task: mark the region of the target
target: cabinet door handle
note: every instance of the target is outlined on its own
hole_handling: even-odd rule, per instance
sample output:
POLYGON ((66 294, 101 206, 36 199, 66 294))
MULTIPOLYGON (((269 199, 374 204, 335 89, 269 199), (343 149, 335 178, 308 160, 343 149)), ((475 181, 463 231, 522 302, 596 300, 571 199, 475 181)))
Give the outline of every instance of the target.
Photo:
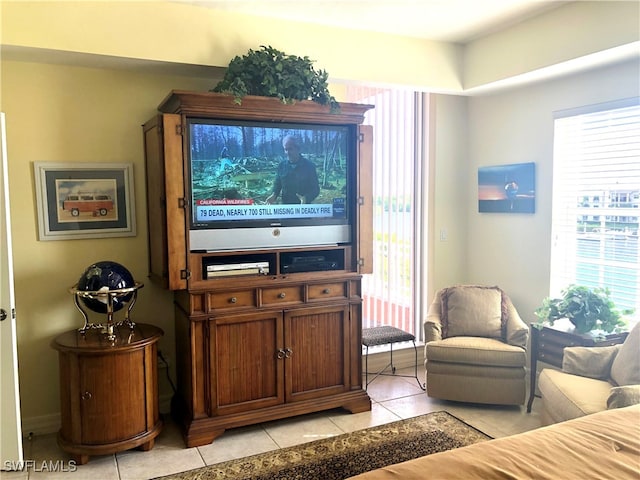
POLYGON ((237 303, 237 297, 231 297, 229 300, 229 302, 233 304, 237 303))
POLYGON ((281 292, 278 294, 278 298, 283 299, 286 297, 286 293, 285 292, 281 292))
POLYGON ((329 288, 325 288, 322 293, 325 294, 330 294, 330 290, 329 288))
POLYGON ((277 359, 285 359, 291 358, 293 351, 289 348, 285 348, 287 349, 278 349, 277 352, 277 359))
POLYGON ((86 391, 80 396, 84 400, 90 400, 92 398, 92 394, 90 392, 86 391))

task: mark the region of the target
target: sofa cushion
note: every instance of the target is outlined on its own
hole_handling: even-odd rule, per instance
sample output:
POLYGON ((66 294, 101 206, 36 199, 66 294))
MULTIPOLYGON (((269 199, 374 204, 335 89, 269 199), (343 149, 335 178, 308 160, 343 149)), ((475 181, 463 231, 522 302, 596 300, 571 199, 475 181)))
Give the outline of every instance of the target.
POLYGON ((469 285, 463 285, 443 289, 441 299, 441 313, 442 337, 467 336, 505 338, 506 332, 506 308, 503 298, 503 291, 497 287, 492 287, 469 285))
POLYGON ((567 373, 604 380, 610 379, 611 365, 621 345, 613 345, 615 346, 595 347, 566 347, 563 351, 563 357, 562 370, 567 373))
POLYGON ((526 354, 523 348, 506 344, 499 340, 491 338, 458 336, 430 342, 425 346, 427 362, 438 362, 454 364, 468 364, 482 366, 511 367, 524 367, 526 363, 526 354))
POLYGON ((611 384, 606 381, 581 376, 573 375, 545 367, 539 375, 538 386, 542 395, 545 407, 554 421, 562 421, 601 411, 607 408, 606 402, 610 394, 611 384))
POLYGON ((630 385, 626 386, 612 387, 607 402, 607 408, 609 409, 626 407, 631 405, 640 404, 640 385, 630 385))
POLYGON ((632 330, 627 337, 612 363, 610 377, 616 385, 620 386, 629 385, 640 384, 640 322, 632 330))

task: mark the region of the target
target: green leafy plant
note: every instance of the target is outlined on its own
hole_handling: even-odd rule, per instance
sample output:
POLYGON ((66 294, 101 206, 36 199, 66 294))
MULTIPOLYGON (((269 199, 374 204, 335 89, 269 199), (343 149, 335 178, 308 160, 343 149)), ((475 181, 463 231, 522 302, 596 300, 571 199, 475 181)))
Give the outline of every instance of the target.
POLYGON ((634 310, 627 310, 619 311, 610 297, 610 291, 606 288, 593 288, 577 285, 572 285, 562 290, 562 298, 545 298, 541 307, 534 312, 539 319, 538 326, 548 324, 553 325, 554 321, 567 317, 575 327, 578 333, 585 333, 595 330, 602 330, 608 333, 619 330, 627 324, 622 318, 622 315, 629 314, 634 310))
POLYGON ((301 57, 286 54, 270 46, 261 46, 259 50, 249 50, 247 54, 241 57, 237 56, 231 61, 223 78, 211 91, 231 94, 235 96, 235 102, 241 105, 242 99, 245 95, 254 95, 280 98, 283 103, 293 103, 298 100, 310 100, 323 105, 329 105, 332 111, 338 111, 339 105, 334 97, 329 94, 327 81, 328 73, 324 70, 315 70, 312 62, 307 56, 301 57))

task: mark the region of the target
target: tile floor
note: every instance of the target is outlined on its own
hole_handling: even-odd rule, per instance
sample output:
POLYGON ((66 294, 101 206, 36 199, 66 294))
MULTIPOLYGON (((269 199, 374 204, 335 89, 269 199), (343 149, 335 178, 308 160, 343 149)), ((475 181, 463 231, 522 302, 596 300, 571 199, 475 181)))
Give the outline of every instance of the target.
MULTIPOLYGON (((0 472, 0 480, 32 480, 65 478, 99 480, 142 480, 184 471, 212 464, 357 430, 431 412, 445 410, 495 438, 523 432, 540 426, 539 414, 540 400, 535 400, 532 413, 527 414, 525 406, 490 406, 442 401, 429 398, 418 386, 415 378, 380 376, 368 386, 368 392, 372 402, 372 411, 353 415, 340 409, 230 430, 226 432, 211 444, 195 448, 185 448, 178 427, 166 415, 164 429, 156 439, 155 447, 151 451, 145 452, 135 450, 117 453, 113 455, 92 457, 86 465, 78 466, 75 472, 50 472, 41 468, 43 462, 59 462, 67 467, 70 457, 58 448, 55 435, 36 436, 30 440, 24 440, 25 460, 33 460, 37 467, 20 472, 0 472)), ((413 375, 413 368, 396 372, 413 375)), ((424 378, 424 372, 419 372, 420 378, 424 378)))

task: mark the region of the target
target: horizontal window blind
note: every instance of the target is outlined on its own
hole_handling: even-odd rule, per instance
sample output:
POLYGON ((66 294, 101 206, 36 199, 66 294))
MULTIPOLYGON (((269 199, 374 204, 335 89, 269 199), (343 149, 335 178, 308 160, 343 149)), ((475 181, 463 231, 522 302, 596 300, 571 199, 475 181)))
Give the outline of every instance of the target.
POLYGON ((564 116, 555 120, 553 184, 551 272, 550 294, 557 297, 562 289, 571 284, 606 287, 610 290, 612 299, 620 309, 634 308, 637 315, 640 310, 640 271, 639 248, 640 192, 640 106, 636 100, 621 108, 606 108, 576 115, 564 116))

